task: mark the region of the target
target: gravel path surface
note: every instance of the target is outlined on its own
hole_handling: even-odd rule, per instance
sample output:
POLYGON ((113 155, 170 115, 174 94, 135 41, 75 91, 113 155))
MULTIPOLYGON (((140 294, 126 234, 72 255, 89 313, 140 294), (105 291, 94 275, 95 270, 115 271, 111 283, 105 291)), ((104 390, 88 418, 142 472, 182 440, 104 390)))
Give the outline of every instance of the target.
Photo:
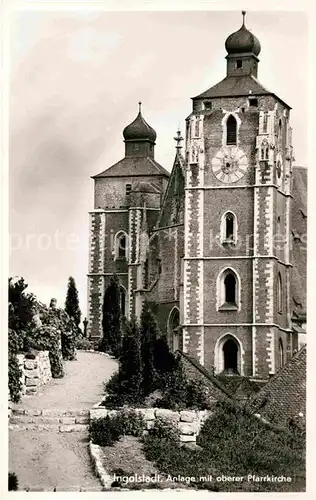
MULTIPOLYGON (((32 491, 39 489, 62 491, 77 491, 81 488, 87 491, 101 491, 101 483, 94 475, 88 450, 88 436, 86 432, 59 433, 53 430, 46 431, 34 430, 9 430, 9 470, 17 474, 19 482, 19 491, 28 488, 32 491)), ((103 389, 103 382, 108 379, 117 367, 117 362, 97 353, 77 352, 77 361, 69 361, 65 363, 65 377, 61 379, 55 379, 34 396, 25 396, 20 404, 15 406, 16 408, 33 409, 50 409, 65 410, 80 409, 85 410, 90 408, 102 399, 103 389)))
POLYGON ((42 387, 36 396, 25 396, 20 404, 15 407, 45 409, 55 408, 60 409, 88 409, 101 400, 103 395, 103 382, 109 379, 112 374, 117 368, 117 361, 97 353, 83 352, 77 351, 77 360, 66 362, 64 366, 65 372, 65 376, 60 379, 54 379, 47 385, 42 387))

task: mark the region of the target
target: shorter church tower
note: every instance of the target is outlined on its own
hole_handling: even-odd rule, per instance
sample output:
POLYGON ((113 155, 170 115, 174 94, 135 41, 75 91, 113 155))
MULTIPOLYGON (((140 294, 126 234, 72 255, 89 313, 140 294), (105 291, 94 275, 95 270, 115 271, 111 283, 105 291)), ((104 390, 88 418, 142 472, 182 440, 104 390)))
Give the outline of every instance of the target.
POLYGON ((168 182, 169 174, 155 159, 154 151, 157 132, 143 119, 140 102, 139 111, 135 120, 124 129, 125 157, 114 165, 94 177, 95 187, 94 209, 90 213, 89 269, 88 276, 88 337, 94 339, 99 339, 102 334, 102 309, 104 292, 113 274, 117 274, 120 284, 122 314, 128 317, 140 309, 142 300, 140 291, 144 288, 146 277, 146 235, 158 218, 162 198, 168 182))

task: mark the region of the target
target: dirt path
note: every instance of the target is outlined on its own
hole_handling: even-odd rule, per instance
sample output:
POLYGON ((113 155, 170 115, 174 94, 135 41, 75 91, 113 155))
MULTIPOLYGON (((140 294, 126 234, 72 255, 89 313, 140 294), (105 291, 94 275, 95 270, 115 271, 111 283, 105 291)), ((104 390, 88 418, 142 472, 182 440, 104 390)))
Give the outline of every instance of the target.
POLYGON ((116 361, 100 354, 91 352, 77 351, 77 360, 65 362, 65 376, 60 379, 53 379, 51 383, 41 389, 39 393, 34 396, 24 397, 20 406, 24 408, 36 408, 47 409, 51 408, 66 409, 88 409, 101 400, 103 393, 103 382, 109 379, 112 374, 116 369, 117 365, 116 361))
MULTIPOLYGON (((14 430, 9 431, 9 470, 17 474, 19 482, 19 491, 28 488, 32 491, 39 489, 62 491, 78 491, 82 489, 86 491, 101 491, 101 486, 92 469, 91 462, 88 452, 88 437, 87 432, 60 433, 54 430, 14 430)), ((86 410, 102 399, 103 389, 103 382, 108 379, 116 369, 117 365, 116 361, 96 353, 78 352, 77 360, 65 363, 65 377, 61 379, 55 379, 38 394, 32 396, 24 397, 22 401, 16 408, 23 409, 70 410, 77 409, 86 410)))

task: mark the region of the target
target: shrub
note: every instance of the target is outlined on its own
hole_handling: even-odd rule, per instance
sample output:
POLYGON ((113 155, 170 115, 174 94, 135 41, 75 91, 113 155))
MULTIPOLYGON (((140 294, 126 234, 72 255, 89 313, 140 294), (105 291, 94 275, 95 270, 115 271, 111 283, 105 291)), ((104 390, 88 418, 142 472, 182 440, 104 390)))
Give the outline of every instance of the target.
POLYGON ((121 436, 128 435, 138 437, 142 436, 143 432, 147 426, 142 415, 138 412, 131 410, 123 410, 110 417, 108 414, 106 417, 90 420, 89 430, 90 438, 94 444, 97 444, 101 446, 112 446, 121 436))
POLYGON ((139 329, 135 317, 132 317, 130 322, 124 322, 124 331, 121 355, 119 359, 119 369, 105 385, 105 391, 107 395, 104 404, 108 407, 123 406, 124 404, 135 405, 143 401, 143 395, 141 391, 141 357, 140 348, 139 329))
POLYGON ((89 434, 91 442, 100 446, 112 446, 120 438, 121 434, 121 428, 118 428, 117 423, 107 415, 106 417, 91 420, 89 426, 89 434))
POLYGON ((89 341, 87 338, 82 337, 78 337, 75 341, 75 345, 76 349, 81 350, 94 350, 94 342, 89 341))
POLYGON ((305 466, 304 450, 305 446, 303 435, 295 435, 292 431, 277 432, 264 426, 261 422, 226 403, 220 403, 214 413, 205 421, 198 437, 197 441, 205 450, 210 460, 221 463, 227 470, 233 470, 242 475, 245 470, 254 471, 259 475, 274 474, 295 477, 296 473, 303 474, 305 466))
POLYGON ((140 331, 141 349, 142 371, 142 377, 141 384, 144 395, 147 396, 157 388, 157 373, 155 365, 155 349, 157 340, 159 336, 159 333, 155 318, 147 303, 145 303, 143 309, 140 320, 140 331))
POLYGON ((49 358, 51 366, 52 378, 60 378, 64 376, 63 363, 62 358, 62 354, 59 347, 59 335, 57 330, 54 326, 44 325, 37 328, 34 328, 32 332, 29 340, 31 348, 39 350, 49 350, 49 358))
POLYGON ((183 366, 180 357, 175 358, 174 368, 172 372, 164 375, 164 383, 163 396, 159 403, 157 402, 161 408, 162 407, 176 410, 178 409, 182 409, 186 407, 187 393, 187 382, 183 368, 183 366))
POLYGON ((186 385, 186 407, 189 408, 202 410, 207 409, 211 409, 212 405, 210 401, 210 397, 209 390, 205 383, 201 380, 189 380, 186 385))
POLYGON ((153 427, 149 430, 149 435, 154 438, 165 439, 169 440, 173 442, 179 442, 180 434, 179 430, 176 424, 169 419, 161 417, 155 418, 153 427))
POLYGON ((65 305, 65 311, 71 319, 72 317, 77 328, 78 334, 80 331, 79 327, 81 318, 81 313, 79 305, 78 291, 77 290, 75 281, 73 277, 69 277, 67 289, 67 293, 65 305))
POLYGON ((18 479, 16 474, 14 473, 9 472, 8 475, 8 490, 11 491, 17 491, 18 489, 18 479))
POLYGON ((20 379, 22 375, 21 369, 20 371, 18 361, 16 354, 9 353, 8 360, 8 369, 9 389, 10 397, 12 401, 16 403, 20 401, 22 386, 20 379))
POLYGON ((110 278, 110 283, 105 291, 103 299, 102 320, 102 325, 103 335, 99 344, 99 351, 108 352, 112 354, 116 357, 118 357, 121 351, 121 327, 120 292, 119 283, 116 275, 110 278))
POLYGON ((146 428, 146 423, 144 419, 142 414, 138 412, 133 410, 123 409, 114 416, 112 418, 113 425, 115 425, 120 432, 120 435, 129 435, 139 437, 143 435, 143 432, 146 428))

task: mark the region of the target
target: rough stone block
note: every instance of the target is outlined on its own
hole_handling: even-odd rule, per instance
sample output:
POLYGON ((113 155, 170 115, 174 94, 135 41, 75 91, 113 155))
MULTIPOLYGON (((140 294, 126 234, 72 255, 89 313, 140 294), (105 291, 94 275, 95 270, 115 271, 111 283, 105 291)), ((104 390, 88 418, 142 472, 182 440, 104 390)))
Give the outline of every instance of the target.
POLYGON ((27 387, 24 394, 29 395, 33 395, 37 393, 37 387, 27 387))
POLYGON ((62 432, 78 432, 87 431, 88 429, 88 425, 76 424, 74 425, 60 425, 59 427, 59 431, 62 432))
POLYGON ((147 420, 146 425, 147 430, 149 430, 153 428, 154 426, 155 420, 147 420))
POLYGON ((34 369, 26 371, 25 375, 26 379, 31 378, 39 378, 40 374, 38 369, 34 369))
POLYGON ((180 442, 196 442, 196 436, 194 435, 185 435, 181 434, 180 437, 180 442))
POLYGON ((44 409, 42 410, 42 414, 43 416, 56 417, 60 417, 65 415, 66 410, 62 410, 53 408, 49 409, 44 409))
POLYGON ((23 415, 18 415, 16 416, 12 416, 10 420, 10 423, 13 424, 34 423, 34 418, 23 415))
POLYGON ((24 415, 26 414, 24 409, 15 408, 14 410, 13 408, 13 414, 16 415, 24 415))
POLYGON ((31 370, 36 369, 38 368, 38 364, 37 360, 33 360, 25 359, 24 362, 24 368, 27 370, 31 370))
POLYGON ((72 410, 66 410, 64 414, 66 416, 70 416, 68 417, 75 416, 89 416, 89 410, 81 409, 76 409, 72 410))
POLYGON ((198 417, 196 412, 194 411, 181 411, 180 414, 180 421, 183 422, 194 422, 198 417))
POLYGON ((155 418, 155 410, 151 408, 142 408, 135 411, 139 412, 143 416, 146 421, 149 420, 154 420, 155 418))
POLYGON ((37 420, 42 424, 58 424, 58 418, 56 417, 42 417, 42 416, 37 420))
POLYGON ((39 384, 39 379, 35 378, 26 378, 25 382, 26 386, 38 386, 39 384))
POLYGON ((89 416, 80 416, 75 418, 75 423, 78 424, 88 424, 89 422, 89 416))
POLYGON ((59 419, 59 421, 61 424, 68 425, 75 424, 76 422, 76 418, 74 417, 63 417, 59 419))
POLYGON ((178 428, 179 428, 181 434, 186 435, 194 435, 197 431, 197 426, 195 423, 191 423, 179 422, 178 428))
POLYGON ((38 416, 42 415, 42 410, 38 409, 25 409, 24 412, 25 415, 34 416, 38 416))
POLYGON ((174 421, 179 421, 180 419, 180 414, 171 410, 165 409, 157 409, 155 412, 155 416, 161 418, 165 418, 174 421))
POLYGON ((103 410, 99 409, 91 409, 90 412, 90 417, 91 419, 100 418, 106 417, 108 413, 108 410, 106 409, 103 410))

